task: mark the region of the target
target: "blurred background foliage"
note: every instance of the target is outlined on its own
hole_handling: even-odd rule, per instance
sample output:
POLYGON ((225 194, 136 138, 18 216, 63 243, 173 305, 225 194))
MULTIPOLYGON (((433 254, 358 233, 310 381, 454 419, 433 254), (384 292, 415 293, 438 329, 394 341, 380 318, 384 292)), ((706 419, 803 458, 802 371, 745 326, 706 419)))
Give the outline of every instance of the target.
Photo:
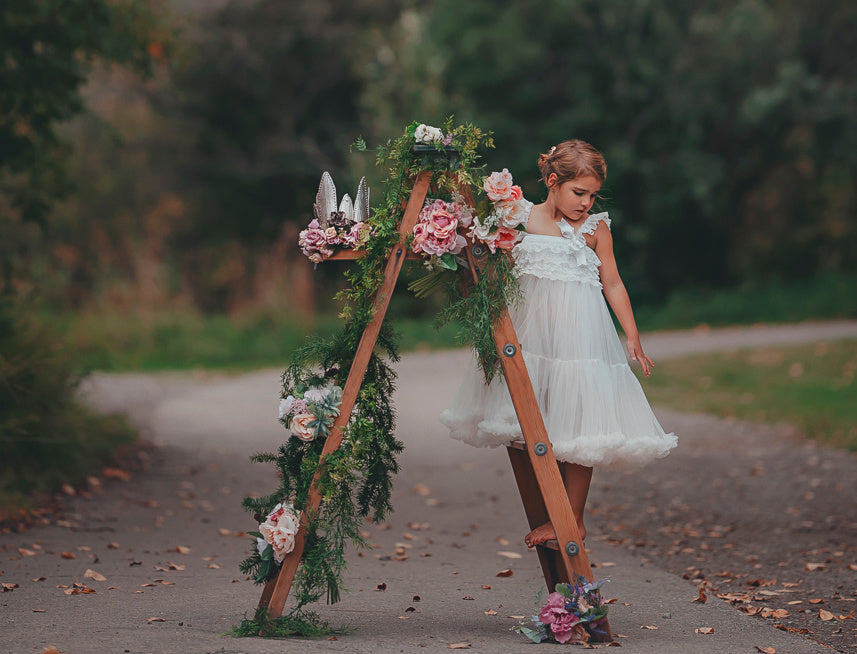
MULTIPOLYGON (((330 170, 343 193, 365 173, 375 183, 382 177, 370 155, 349 152, 348 145, 360 134, 372 145, 398 134, 411 119, 436 124, 450 114, 494 132, 497 149, 485 153, 488 170, 508 167, 534 202, 544 198, 535 163, 538 154, 566 137, 583 137, 603 150, 610 166, 603 207, 611 211, 619 266, 645 325, 658 326, 857 315, 852 289, 857 273, 857 5, 847 0, 517 0, 505 2, 433 0, 279 1, 128 0, 13 2, 1 10, 2 90, 0 97, 0 204, 4 290, 39 298, 41 308, 64 325, 133 321, 136 327, 225 315, 248 327, 244 337, 267 324, 303 324, 307 330, 337 311, 330 299, 341 282, 340 264, 312 268, 296 248, 297 232, 307 223, 320 172, 330 170)), ((394 311, 423 320, 437 306, 401 298, 394 311)), ((122 349, 118 337, 104 347, 122 349)))

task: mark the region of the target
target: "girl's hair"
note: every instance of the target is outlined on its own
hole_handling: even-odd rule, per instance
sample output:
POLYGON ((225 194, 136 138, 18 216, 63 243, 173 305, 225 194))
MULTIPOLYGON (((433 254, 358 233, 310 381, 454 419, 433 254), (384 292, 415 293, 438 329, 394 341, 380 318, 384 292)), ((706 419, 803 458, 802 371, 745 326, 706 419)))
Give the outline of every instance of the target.
POLYGON ((548 177, 554 172, 557 176, 557 184, 561 184, 581 176, 593 176, 603 183, 606 179, 607 165, 603 156, 598 150, 588 143, 577 139, 570 139, 552 147, 548 152, 539 155, 538 166, 542 174, 541 180, 547 184, 548 177))

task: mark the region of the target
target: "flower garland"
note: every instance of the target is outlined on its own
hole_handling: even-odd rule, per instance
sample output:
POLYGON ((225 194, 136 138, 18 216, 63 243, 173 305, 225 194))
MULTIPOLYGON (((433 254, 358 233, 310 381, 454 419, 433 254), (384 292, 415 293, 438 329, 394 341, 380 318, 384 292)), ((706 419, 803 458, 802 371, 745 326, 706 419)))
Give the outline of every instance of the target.
MULTIPOLYGON (((469 236, 488 244, 490 277, 484 274, 465 297, 454 275, 446 284, 452 300, 438 320, 459 320, 464 326, 464 340, 474 346, 485 371, 497 370, 497 354, 490 331, 500 311, 517 297, 517 281, 506 253, 512 241, 506 231, 518 229, 512 217, 521 215, 519 192, 502 186, 506 176, 491 181, 493 198, 475 215, 458 194, 461 187, 482 187, 484 174, 478 164, 477 148, 494 146, 491 137, 472 125, 453 126, 451 117, 439 128, 413 122, 400 137, 378 148, 377 164, 389 168, 382 201, 356 232, 351 226, 347 234, 322 229, 316 220, 300 233, 300 247, 311 260, 319 261, 331 255, 336 246, 363 248, 363 254, 344 272, 350 286, 336 295, 344 303, 342 331, 328 341, 312 340, 296 351, 284 376, 278 415, 292 436, 274 453, 256 454, 250 460, 274 464, 279 472, 280 486, 268 496, 244 498, 243 505, 260 523, 250 554, 239 568, 260 583, 273 579, 290 548, 333 420, 338 414, 342 391, 360 339, 374 312, 374 297, 383 280, 387 254, 399 238, 398 229, 413 181, 421 171, 432 171, 432 198, 423 208, 410 247, 429 256, 429 261, 445 261, 444 270, 461 270, 455 258, 466 242, 459 230, 470 228, 469 236)), ((396 458, 403 446, 394 436, 393 389, 396 375, 385 360, 398 361, 397 337, 386 321, 381 330, 339 448, 326 457, 317 484, 323 498, 318 511, 307 518, 304 552, 294 586, 295 607, 287 616, 272 622, 262 609, 234 632, 242 634, 323 634, 326 625, 304 607, 326 595, 330 603, 338 601, 345 564, 345 543, 365 546, 361 533, 366 517, 380 522, 389 510, 392 476, 399 470, 396 458)), ((361 138, 355 145, 359 151, 367 148, 361 138)))
POLYGON ((556 585, 556 590, 548 596, 547 601, 536 616, 531 617, 534 627, 520 625, 513 629, 525 635, 536 643, 548 641, 560 643, 587 644, 595 633, 604 634, 604 630, 600 628, 606 619, 608 611, 607 601, 601 598, 600 589, 607 579, 592 583, 580 575, 575 575, 574 583, 561 583, 556 585))

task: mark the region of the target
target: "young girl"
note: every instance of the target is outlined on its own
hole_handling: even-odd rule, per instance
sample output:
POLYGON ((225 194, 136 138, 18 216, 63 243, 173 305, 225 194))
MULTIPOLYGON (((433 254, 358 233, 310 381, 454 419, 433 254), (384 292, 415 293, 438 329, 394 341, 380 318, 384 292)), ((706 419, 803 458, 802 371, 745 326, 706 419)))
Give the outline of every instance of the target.
MULTIPOLYGON (((627 352, 648 377, 655 364, 643 353, 629 298, 616 267, 608 213, 589 213, 606 176, 606 164, 601 153, 584 141, 569 140, 551 148, 548 153, 540 155, 538 164, 549 193, 546 202, 531 207, 525 238, 512 249, 524 300, 509 310, 530 378, 582 537, 586 537, 583 516, 594 465, 618 462, 641 463, 665 455, 678 443, 675 434, 666 434, 656 419, 628 362, 604 300, 609 302, 627 338, 627 352)), ((452 437, 476 446, 503 446, 523 437, 504 380, 497 378, 486 387, 474 362, 465 375, 462 386, 451 407, 443 412, 440 419, 450 428, 452 437)), ((549 522, 528 533, 524 540, 530 548, 557 537, 549 522)))

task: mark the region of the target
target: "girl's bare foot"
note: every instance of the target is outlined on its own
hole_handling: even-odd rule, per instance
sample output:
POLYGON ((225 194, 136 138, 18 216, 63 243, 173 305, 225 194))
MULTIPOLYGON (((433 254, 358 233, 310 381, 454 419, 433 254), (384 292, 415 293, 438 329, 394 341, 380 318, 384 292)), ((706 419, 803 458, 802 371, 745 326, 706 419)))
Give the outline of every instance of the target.
POLYGON ((552 523, 548 522, 538 527, 527 534, 524 539, 527 546, 530 548, 540 545, 550 540, 556 539, 556 535, 552 523))
MULTIPOLYGON (((552 523, 548 522, 538 527, 527 534, 524 539, 527 546, 530 548, 543 544, 548 541, 557 539, 552 523)), ((584 525, 578 525, 581 541, 585 540, 586 532, 584 525)))

